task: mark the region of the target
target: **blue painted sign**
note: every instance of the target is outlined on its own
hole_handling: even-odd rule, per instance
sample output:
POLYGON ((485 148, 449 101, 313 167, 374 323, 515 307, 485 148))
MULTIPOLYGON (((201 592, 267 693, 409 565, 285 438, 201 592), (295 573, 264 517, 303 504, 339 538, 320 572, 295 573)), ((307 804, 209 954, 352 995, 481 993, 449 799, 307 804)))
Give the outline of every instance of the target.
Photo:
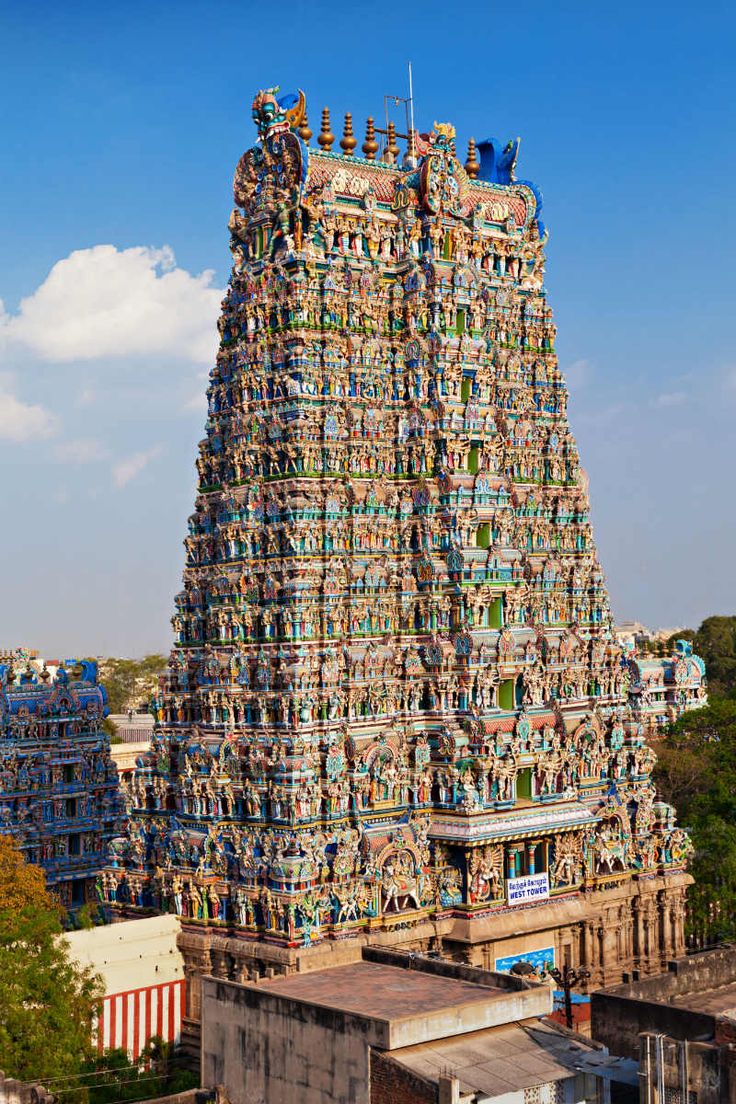
POLYGON ((536 974, 540 976, 543 972, 548 970, 555 965, 554 947, 549 947, 537 950, 530 951, 495 959, 495 970, 499 972, 510 972, 512 967, 518 963, 525 962, 532 966, 536 974))

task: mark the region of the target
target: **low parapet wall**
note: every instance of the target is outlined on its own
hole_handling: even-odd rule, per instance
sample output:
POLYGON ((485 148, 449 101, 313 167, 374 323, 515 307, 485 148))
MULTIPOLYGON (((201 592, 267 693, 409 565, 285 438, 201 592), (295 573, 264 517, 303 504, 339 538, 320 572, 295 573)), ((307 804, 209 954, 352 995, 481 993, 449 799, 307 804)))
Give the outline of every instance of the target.
POLYGON ((405 968, 415 968, 424 973, 453 978, 474 983, 483 986, 517 992, 524 990, 539 990, 540 982, 531 982, 520 976, 492 971, 419 954, 412 952, 369 946, 362 949, 363 960, 405 968))
POLYGON ((662 1033, 676 1040, 706 1041, 715 1037, 718 1014, 688 1007, 687 996, 721 988, 736 982, 736 946, 727 946, 670 961, 665 973, 630 983, 598 990, 591 995, 591 1037, 607 1046, 612 1053, 624 1057, 639 1058, 639 1034, 646 1032, 662 1033))

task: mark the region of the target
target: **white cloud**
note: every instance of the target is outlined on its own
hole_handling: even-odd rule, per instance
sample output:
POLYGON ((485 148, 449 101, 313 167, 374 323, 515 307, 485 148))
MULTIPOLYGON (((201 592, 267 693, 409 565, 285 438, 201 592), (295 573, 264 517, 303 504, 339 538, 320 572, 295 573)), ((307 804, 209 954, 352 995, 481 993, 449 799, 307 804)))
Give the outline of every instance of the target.
POLYGON ((79 408, 83 409, 94 405, 98 398, 98 394, 95 388, 89 386, 85 386, 78 393, 75 400, 75 405, 79 408))
POLYGON ((201 392, 196 393, 190 396, 183 404, 181 409, 185 413, 194 413, 204 415, 207 411, 207 399, 204 387, 201 392))
POLYGON ((64 463, 77 464, 85 464, 94 463, 106 459, 109 455, 109 451, 100 441, 90 438, 81 438, 60 443, 55 450, 57 459, 64 463))
POLYGON ((218 337, 216 326, 223 291, 213 286, 213 272, 209 269, 196 276, 177 266, 173 251, 167 245, 160 249, 137 247, 121 250, 112 245, 100 245, 76 251, 54 265, 44 282, 28 297, 22 300, 17 313, 8 314, 0 303, 0 337, 5 345, 30 353, 46 361, 62 362, 131 358, 158 358, 204 364, 214 359, 218 337))
POLYGON ((683 405, 687 400, 687 394, 682 391, 660 393, 653 401, 653 405, 657 407, 671 407, 683 405))
POLYGON ((579 358, 565 368, 563 374, 566 382, 569 389, 576 390, 584 385, 588 380, 592 371, 592 366, 590 361, 584 358, 579 358))
POLYGON ((197 383, 196 388, 183 403, 181 408, 183 413, 195 413, 203 416, 207 411, 207 384, 209 376, 209 372, 202 372, 197 374, 197 383))
POLYGON ((149 449, 137 452, 115 464, 112 469, 113 482, 117 488, 122 488, 135 478, 147 467, 150 462, 162 454, 163 449, 161 445, 157 445, 149 449))
POLYGON ((15 395, 11 376, 4 374, 0 376, 0 440, 20 443, 51 437, 58 429, 58 419, 42 405, 26 403, 15 395))

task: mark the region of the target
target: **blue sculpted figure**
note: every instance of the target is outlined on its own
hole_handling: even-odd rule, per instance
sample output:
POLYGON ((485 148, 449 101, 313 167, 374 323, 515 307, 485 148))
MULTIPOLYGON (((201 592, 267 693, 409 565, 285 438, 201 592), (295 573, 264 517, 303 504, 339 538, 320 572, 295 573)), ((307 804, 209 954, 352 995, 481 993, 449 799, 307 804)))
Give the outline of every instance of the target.
POLYGON ((530 180, 515 180, 515 171, 521 141, 519 137, 510 140, 504 144, 496 138, 491 137, 478 143, 477 150, 480 156, 480 167, 478 178, 486 182, 507 185, 515 182, 527 186, 536 198, 536 216, 540 238, 544 239, 546 231, 544 224, 540 217, 543 204, 543 196, 538 186, 530 180))
POLYGON ((93 684, 93 685, 97 683, 98 673, 98 664, 94 661, 85 659, 78 662, 81 668, 80 680, 93 684))
POLYGON ((488 138, 478 143, 477 150, 480 156, 480 170, 478 175, 479 179, 492 183, 507 184, 514 182, 515 176, 515 168, 518 156, 521 139, 517 137, 504 144, 495 138, 488 138))

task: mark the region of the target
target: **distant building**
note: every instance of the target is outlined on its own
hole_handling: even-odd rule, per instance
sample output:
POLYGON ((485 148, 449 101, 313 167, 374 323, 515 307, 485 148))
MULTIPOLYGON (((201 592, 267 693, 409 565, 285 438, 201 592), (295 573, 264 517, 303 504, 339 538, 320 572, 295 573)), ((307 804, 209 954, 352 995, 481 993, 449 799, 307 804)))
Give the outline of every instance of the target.
POLYGON ((109 720, 114 727, 117 739, 124 743, 139 743, 143 742, 150 743, 154 725, 153 714, 134 712, 132 710, 127 713, 110 715, 109 720))
POLYGON ((678 633, 687 631, 684 626, 657 629, 653 630, 637 621, 624 621, 616 624, 614 628, 614 634, 620 646, 625 649, 638 648, 649 646, 663 645, 678 633))
POLYGON ((624 621, 615 625, 614 633, 618 643, 623 649, 632 649, 644 643, 649 643, 654 639, 654 635, 651 630, 638 621, 624 621))
POLYGON ((104 993, 96 1023, 97 1049, 122 1048, 134 1059, 138 1057, 153 1035, 173 1044, 179 1043, 185 988, 183 959, 175 943, 180 924, 174 916, 162 916, 125 922, 69 933, 67 939, 72 959, 102 977, 104 993))
POLYGON ((33 663, 28 656, 22 669, 16 667, 18 653, 12 653, 0 667, 0 832, 14 835, 27 860, 43 866, 49 886, 72 912, 85 903, 96 901, 95 880, 105 864, 108 843, 120 830, 122 809, 116 769, 110 755, 109 739, 102 726, 106 710, 105 692, 98 680, 96 663, 70 661, 57 667, 54 676, 43 661, 33 663))
POLYGON ((651 1104, 671 1104, 688 1101, 692 1104, 733 1104, 736 1091, 736 947, 728 946, 671 961, 667 973, 594 992, 592 996, 592 1036, 617 1056, 639 1062, 641 1100, 651 1104))
POLYGON ((320 971, 241 984, 209 977, 202 982, 202 1085, 221 1084, 231 1104, 321 1104, 328 1099, 356 1104, 523 1104, 528 1101, 575 1104, 609 1104, 611 1079, 636 1085, 635 1064, 610 1059, 604 1049, 543 1019, 552 1009, 552 992, 547 986, 510 976, 400 952, 366 949, 362 960, 320 971))

